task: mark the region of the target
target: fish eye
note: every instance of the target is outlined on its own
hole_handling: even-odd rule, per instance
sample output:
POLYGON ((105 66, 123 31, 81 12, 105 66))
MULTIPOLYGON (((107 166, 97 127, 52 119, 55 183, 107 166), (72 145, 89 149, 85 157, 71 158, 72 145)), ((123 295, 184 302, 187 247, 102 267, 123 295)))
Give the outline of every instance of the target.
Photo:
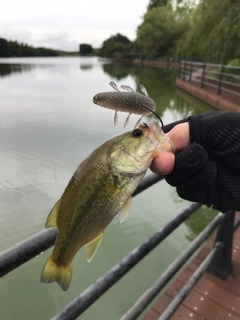
POLYGON ((143 132, 143 130, 138 128, 134 130, 133 129, 132 135, 133 137, 138 138, 142 136, 143 132))

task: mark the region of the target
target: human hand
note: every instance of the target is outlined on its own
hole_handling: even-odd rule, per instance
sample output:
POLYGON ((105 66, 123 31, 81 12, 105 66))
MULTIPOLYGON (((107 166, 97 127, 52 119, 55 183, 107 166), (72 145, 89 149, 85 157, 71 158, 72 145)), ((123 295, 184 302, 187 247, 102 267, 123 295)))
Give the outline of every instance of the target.
POLYGON ((176 147, 178 153, 174 156, 173 154, 165 153, 161 154, 153 163, 151 168, 154 172, 165 174, 166 181, 172 186, 176 186, 179 196, 185 199, 202 203, 224 212, 228 210, 240 210, 240 113, 222 112, 215 111, 196 116, 192 116, 185 120, 181 120, 182 124, 174 124, 164 127, 165 133, 169 130, 168 134, 171 140, 176 147))

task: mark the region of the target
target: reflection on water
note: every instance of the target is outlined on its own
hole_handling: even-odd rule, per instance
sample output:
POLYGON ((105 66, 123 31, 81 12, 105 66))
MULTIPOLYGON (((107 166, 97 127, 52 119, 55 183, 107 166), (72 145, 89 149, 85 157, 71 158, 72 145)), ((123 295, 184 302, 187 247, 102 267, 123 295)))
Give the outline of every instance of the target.
POLYGON ((203 230, 206 225, 210 223, 212 219, 216 216, 218 212, 213 210, 209 210, 207 207, 203 206, 199 209, 198 210, 198 214, 196 214, 187 219, 186 222, 185 222, 189 229, 187 234, 186 237, 189 241, 193 241, 198 234, 203 230))
POLYGON ((17 73, 28 72, 32 70, 32 69, 36 67, 34 65, 24 64, 26 65, 18 64, 0 64, 0 77, 5 77, 11 74, 12 73, 17 73))
POLYGON ((117 64, 109 63, 105 63, 107 64, 103 64, 103 70, 106 74, 111 76, 111 78, 117 80, 121 80, 126 78, 133 73, 130 72, 136 68, 130 64, 126 64, 116 63, 117 64))
MULTIPOLYGON (((0 94, 1 98, 0 143, 1 170, 0 175, 0 248, 4 250, 34 233, 43 229, 49 211, 61 195, 68 181, 79 164, 90 152, 106 139, 123 131, 123 126, 126 116, 120 112, 118 128, 113 127, 113 111, 96 106, 92 101, 92 97, 98 92, 111 91, 109 84, 111 80, 116 81, 118 86, 125 84, 139 92, 139 84, 142 83, 147 89, 150 97, 155 100, 158 112, 165 124, 209 109, 206 105, 188 102, 175 92, 175 82, 177 71, 173 70, 126 65, 102 64, 95 58, 22 58, 0 59, 0 94)), ((82 249, 75 258, 72 284, 68 292, 64 293, 55 285, 41 285, 39 279, 41 270, 51 250, 32 260, 3 278, 0 286, 1 310, 5 320, 16 319, 49 319, 93 282, 154 232, 178 213, 188 203, 179 198, 174 190, 163 181, 135 198, 127 220, 120 226, 116 218, 106 230, 99 250, 91 263, 87 263, 82 249)), ((102 319, 118 319, 133 303, 138 297, 159 275, 202 229, 214 214, 209 208, 203 208, 185 223, 170 237, 108 292, 83 315, 80 319, 96 319, 101 314, 102 319)), ((133 127, 139 117, 133 115, 127 129, 133 127)), ((151 114, 145 121, 153 119, 151 114)))
POLYGON ((187 108, 188 110, 193 108, 197 110, 199 110, 199 112, 206 112, 206 111, 211 109, 211 107, 209 106, 207 107, 205 103, 199 100, 193 96, 178 88, 176 90, 176 94, 178 98, 178 102, 179 108, 181 108, 183 110, 187 108))
POLYGON ((93 67, 93 65, 91 64, 80 64, 80 69, 82 70, 86 70, 87 72, 88 69, 92 69, 93 67))

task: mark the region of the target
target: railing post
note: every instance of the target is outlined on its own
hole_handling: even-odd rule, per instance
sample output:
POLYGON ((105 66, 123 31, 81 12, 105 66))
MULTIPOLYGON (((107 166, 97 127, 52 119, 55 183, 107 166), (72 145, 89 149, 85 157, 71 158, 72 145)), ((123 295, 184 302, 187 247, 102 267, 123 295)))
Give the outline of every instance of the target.
POLYGON ((185 82, 186 78, 186 63, 187 63, 185 59, 184 64, 183 75, 183 79, 185 82))
POLYGON ((220 242, 224 244, 224 248, 221 254, 217 255, 213 260, 209 267, 208 266, 208 271, 216 276, 220 277, 222 279, 226 279, 231 272, 232 270, 232 248, 233 242, 234 226, 234 222, 235 212, 233 211, 228 211, 228 212, 224 214, 226 215, 224 219, 221 223, 220 225, 215 239, 215 243, 220 242))
POLYGON ((190 71, 189 80, 189 84, 191 82, 192 78, 193 64, 192 60, 191 62, 190 71))
POLYGON ((205 73, 206 65, 204 62, 203 67, 201 80, 201 84, 200 85, 202 89, 204 85, 204 81, 205 73))
POLYGON ((180 61, 179 73, 178 77, 180 78, 178 79, 182 79, 182 61, 180 61))
POLYGON ((222 80, 223 75, 224 71, 224 65, 222 65, 221 68, 219 79, 218 83, 217 94, 221 94, 222 80))

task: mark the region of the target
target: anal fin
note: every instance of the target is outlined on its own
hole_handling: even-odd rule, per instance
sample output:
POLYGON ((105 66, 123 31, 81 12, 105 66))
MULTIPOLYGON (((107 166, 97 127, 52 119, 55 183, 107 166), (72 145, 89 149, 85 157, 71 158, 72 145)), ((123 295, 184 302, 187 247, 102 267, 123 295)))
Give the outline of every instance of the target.
POLYGON ((88 262, 90 262, 94 256, 100 244, 102 239, 103 233, 100 234, 100 235, 90 242, 84 246, 85 252, 87 259, 88 262))
POLYGON ((57 215, 60 203, 60 200, 62 199, 59 199, 54 206, 50 212, 48 216, 46 221, 45 228, 52 228, 57 227, 56 224, 57 215))

